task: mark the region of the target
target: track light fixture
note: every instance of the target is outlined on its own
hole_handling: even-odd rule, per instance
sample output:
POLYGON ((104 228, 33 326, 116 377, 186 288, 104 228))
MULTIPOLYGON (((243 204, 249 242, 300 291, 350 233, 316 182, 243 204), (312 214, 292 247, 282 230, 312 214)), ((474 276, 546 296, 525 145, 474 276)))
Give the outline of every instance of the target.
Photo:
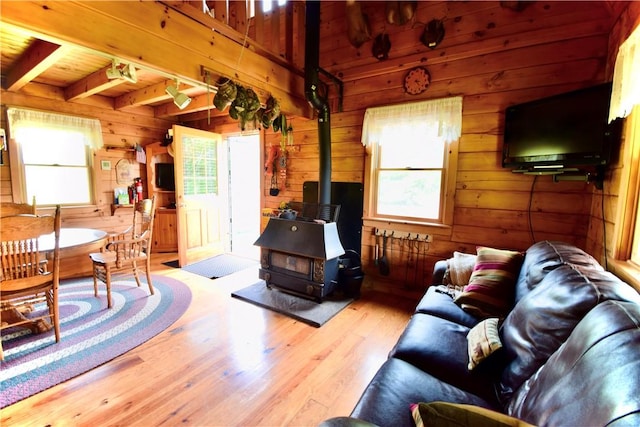
POLYGON ((178 91, 179 83, 177 80, 175 86, 169 85, 166 89, 166 93, 172 96, 175 105, 181 110, 187 107, 192 100, 191 98, 184 93, 178 91))
POLYGON ((137 83, 136 68, 131 64, 121 64, 116 60, 112 60, 112 67, 106 71, 107 77, 110 79, 123 79, 131 83, 137 83))

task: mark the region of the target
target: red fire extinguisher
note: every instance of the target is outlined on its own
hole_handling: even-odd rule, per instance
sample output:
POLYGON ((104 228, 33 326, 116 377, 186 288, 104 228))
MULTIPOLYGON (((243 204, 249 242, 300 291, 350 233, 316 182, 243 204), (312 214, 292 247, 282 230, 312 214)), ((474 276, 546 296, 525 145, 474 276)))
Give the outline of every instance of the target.
POLYGON ((143 188, 142 179, 138 177, 134 179, 134 183, 136 194, 136 201, 140 201, 143 200, 143 188))

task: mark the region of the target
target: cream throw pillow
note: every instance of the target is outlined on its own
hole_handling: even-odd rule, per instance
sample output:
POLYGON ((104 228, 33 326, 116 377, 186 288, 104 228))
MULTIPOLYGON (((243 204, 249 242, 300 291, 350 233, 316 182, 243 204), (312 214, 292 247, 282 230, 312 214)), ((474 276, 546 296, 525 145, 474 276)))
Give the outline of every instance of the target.
POLYGON ((473 254, 462 253, 457 251, 453 253, 453 257, 448 260, 448 266, 445 284, 453 285, 455 287, 463 287, 468 284, 476 262, 477 256, 473 254))
POLYGON ((468 347, 468 354, 469 358, 468 369, 472 370, 493 353, 502 347, 498 329, 499 322, 499 318, 489 318, 482 321, 472 328, 467 335, 468 347))

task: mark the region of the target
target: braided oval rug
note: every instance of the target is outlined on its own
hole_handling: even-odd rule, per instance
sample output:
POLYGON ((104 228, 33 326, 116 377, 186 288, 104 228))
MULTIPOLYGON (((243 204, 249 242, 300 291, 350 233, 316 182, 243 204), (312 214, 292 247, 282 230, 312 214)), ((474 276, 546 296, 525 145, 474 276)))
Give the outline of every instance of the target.
MULTIPOLYGON (((103 284, 99 287, 99 298, 93 295, 93 278, 72 279, 61 281, 59 293, 61 340, 56 344, 53 330, 40 334, 32 334, 30 330, 23 328, 10 328, 2 330, 2 343, 5 360, 0 363, 0 409, 90 370, 138 346, 167 328, 184 314, 191 302, 191 292, 187 285, 175 279, 163 276, 152 275, 155 295, 150 295, 145 280, 139 288, 133 278, 113 281, 112 286, 113 307, 107 309, 106 290, 103 284)), ((46 303, 35 307, 33 314, 46 309, 46 303)))

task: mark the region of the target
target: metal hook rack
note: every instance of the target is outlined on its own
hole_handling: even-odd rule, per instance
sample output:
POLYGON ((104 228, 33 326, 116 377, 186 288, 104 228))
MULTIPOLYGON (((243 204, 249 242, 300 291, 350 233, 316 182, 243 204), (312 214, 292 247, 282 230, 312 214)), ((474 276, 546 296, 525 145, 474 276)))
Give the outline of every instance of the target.
POLYGON ((399 231, 391 229, 376 228, 374 232, 376 236, 384 237, 385 236, 389 238, 395 239, 399 239, 417 241, 421 241, 429 243, 433 241, 433 236, 429 234, 423 233, 414 233, 403 231, 399 231))

